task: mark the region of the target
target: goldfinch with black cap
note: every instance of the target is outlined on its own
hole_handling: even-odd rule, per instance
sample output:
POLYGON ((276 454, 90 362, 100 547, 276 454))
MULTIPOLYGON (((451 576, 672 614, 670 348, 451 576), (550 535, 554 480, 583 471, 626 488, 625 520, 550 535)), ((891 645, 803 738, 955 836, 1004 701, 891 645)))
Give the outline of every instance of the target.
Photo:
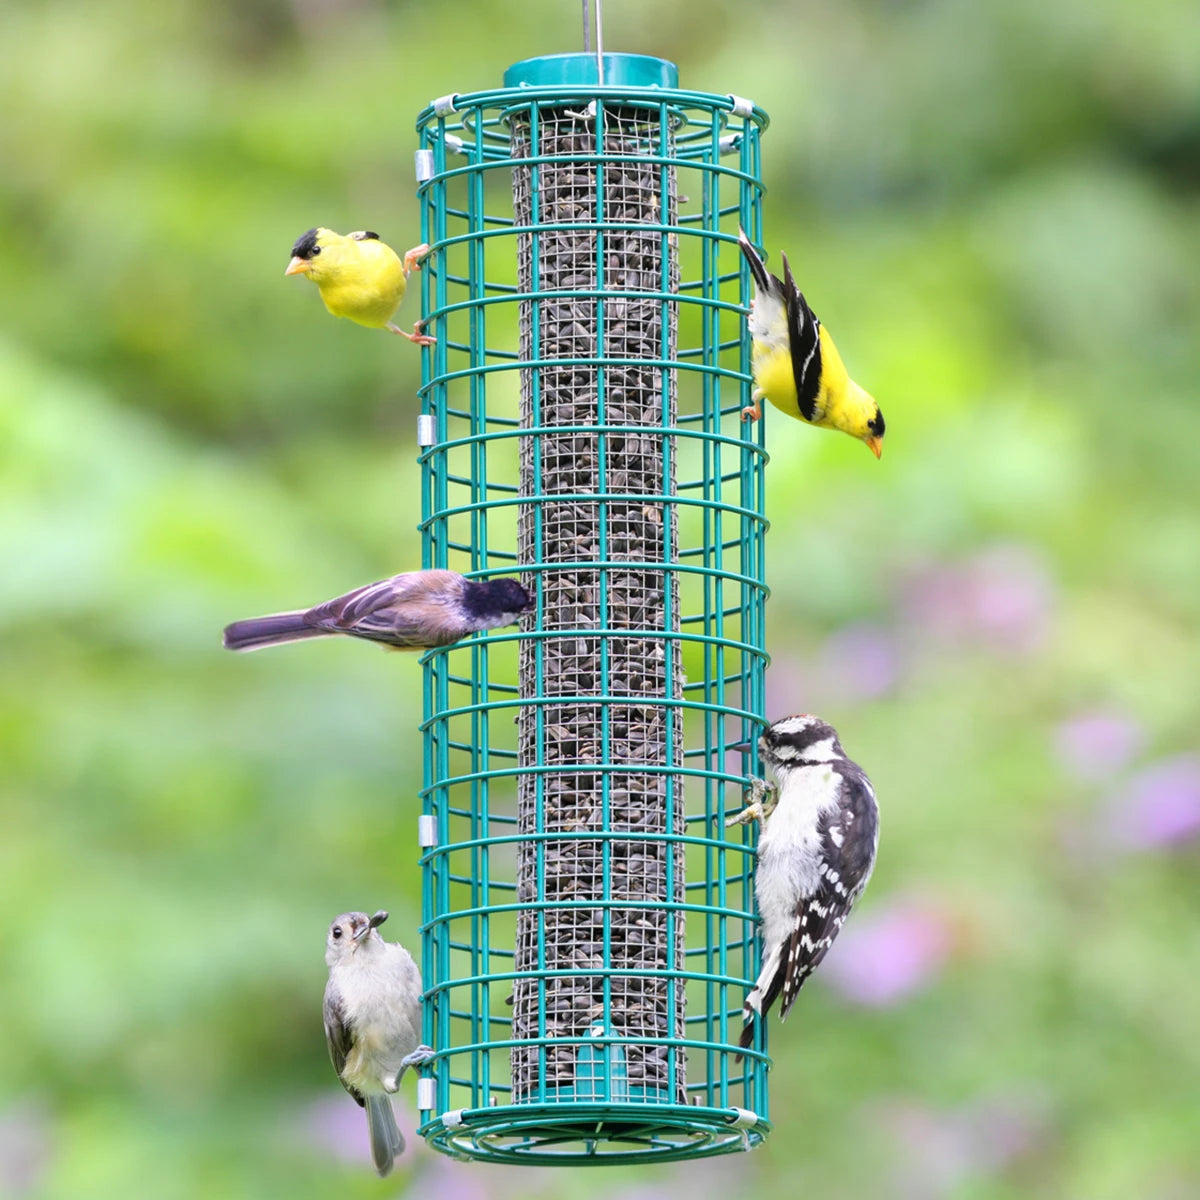
POLYGON ((296 240, 285 275, 305 274, 315 283, 329 312, 368 327, 386 329, 420 345, 433 345, 436 339, 423 333, 420 320, 409 334, 391 321, 405 294, 408 275, 429 252, 430 248, 423 244, 408 251, 402 258, 373 231, 358 231, 343 236, 330 229, 318 227, 309 230, 296 240))
POLYGON ((830 334, 814 314, 795 283, 786 255, 782 255, 784 280, 772 275, 742 229, 738 230, 739 245, 749 265, 755 288, 748 324, 752 340, 753 403, 742 410, 743 421, 760 419, 762 397, 786 414, 822 428, 839 430, 863 441, 879 459, 886 425, 876 400, 851 379, 830 334))

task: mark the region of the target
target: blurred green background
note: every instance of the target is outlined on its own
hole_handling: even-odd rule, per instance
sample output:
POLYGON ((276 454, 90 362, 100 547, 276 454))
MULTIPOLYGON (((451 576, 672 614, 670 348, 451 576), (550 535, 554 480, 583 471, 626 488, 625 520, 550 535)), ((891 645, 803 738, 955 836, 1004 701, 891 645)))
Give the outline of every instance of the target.
POLYGON ((884 813, 882 854, 871 888, 826 967, 772 1040, 774 1138, 755 1155, 619 1173, 537 1172, 455 1165, 418 1145, 383 1184, 369 1170, 362 1117, 332 1077, 319 1027, 324 926, 343 908, 389 906, 394 937, 418 923, 420 883, 414 869, 416 664, 343 643, 234 660, 219 649, 219 628, 232 618, 319 599, 417 562, 413 417, 420 356, 403 343, 327 317, 309 285, 281 276, 293 238, 312 224, 378 229, 399 248, 416 241, 412 120, 433 95, 492 87, 514 60, 580 46, 577 3, 108 0, 8 1, 0 15, 0 628, 1 928, 0 1196, 61 1198, 481 1196, 770 1197, 1182 1199, 1200 1194, 1200 1039, 1197 1035, 1200 661, 1200 412, 1200 28, 1186 0, 1060 0, 755 3, 607 0, 606 46, 676 59, 685 87, 752 96, 774 119, 764 141, 767 245, 784 249, 858 379, 880 399, 890 426, 881 464, 851 441, 770 419, 769 554, 773 711, 818 710, 874 777, 884 813))

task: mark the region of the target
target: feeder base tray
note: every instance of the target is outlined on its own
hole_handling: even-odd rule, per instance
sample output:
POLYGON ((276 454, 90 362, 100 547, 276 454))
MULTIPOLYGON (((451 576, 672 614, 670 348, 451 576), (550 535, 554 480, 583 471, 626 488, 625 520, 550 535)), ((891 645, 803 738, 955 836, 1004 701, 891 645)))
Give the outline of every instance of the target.
POLYGON ((424 1124, 419 1131, 432 1146, 456 1158, 530 1165, 608 1165, 616 1163, 661 1162, 748 1150, 765 1140, 772 1126, 745 1110, 680 1105, 524 1104, 448 1112, 424 1124))

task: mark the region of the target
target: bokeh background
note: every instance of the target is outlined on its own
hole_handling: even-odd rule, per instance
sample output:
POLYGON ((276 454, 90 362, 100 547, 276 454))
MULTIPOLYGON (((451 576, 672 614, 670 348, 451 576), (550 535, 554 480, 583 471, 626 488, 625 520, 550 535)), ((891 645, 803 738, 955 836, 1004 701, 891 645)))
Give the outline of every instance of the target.
POLYGON ((0 1196, 61 1198, 617 1196, 621 1200, 763 1196, 1182 1200, 1200 1193, 1200 928, 1196 870, 1200 862, 1200 470, 1200 27, 1188 0, 1016 0, 607 2, 606 46, 676 59, 686 87, 752 96, 774 119, 765 139, 767 244, 788 249, 807 293, 890 421, 886 455, 878 465, 853 442, 770 419, 769 558, 773 706, 820 711, 874 776, 884 813, 883 853, 870 890, 825 968, 772 1041, 774 1139, 752 1156, 610 1174, 460 1166, 417 1146, 385 1183, 369 1171, 363 1118, 332 1078, 319 1029, 323 928, 336 910, 387 905, 395 937, 420 917, 415 854, 417 665, 340 642, 236 660, 219 650, 219 629, 230 618, 316 600, 418 561, 413 413, 420 357, 404 343, 327 318, 310 286, 281 276, 292 240, 311 224, 378 229, 399 247, 416 240, 411 124, 431 96, 495 86, 512 60, 580 46, 577 3, 107 0, 7 1, 0 17, 0 770, 5 801, 0 856, 0 1196))

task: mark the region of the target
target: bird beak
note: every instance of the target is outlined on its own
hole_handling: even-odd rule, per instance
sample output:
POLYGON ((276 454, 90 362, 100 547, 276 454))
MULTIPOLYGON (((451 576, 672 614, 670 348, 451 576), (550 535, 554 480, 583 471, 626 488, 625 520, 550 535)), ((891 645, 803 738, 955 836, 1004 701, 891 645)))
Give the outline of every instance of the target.
POLYGON ((359 930, 353 935, 353 940, 356 945, 361 944, 369 935, 375 927, 372 922, 368 922, 359 930))
POLYGON ((753 748, 753 744, 751 740, 746 740, 732 745, 728 747, 729 751, 739 752, 744 754, 750 752, 753 748))
POLYGON ((285 270, 285 275, 291 275, 301 273, 308 273, 311 267, 311 261, 297 256, 293 256, 285 270))
POLYGON ((881 458, 882 450, 882 438, 877 436, 872 436, 864 439, 865 443, 878 460, 881 458))

